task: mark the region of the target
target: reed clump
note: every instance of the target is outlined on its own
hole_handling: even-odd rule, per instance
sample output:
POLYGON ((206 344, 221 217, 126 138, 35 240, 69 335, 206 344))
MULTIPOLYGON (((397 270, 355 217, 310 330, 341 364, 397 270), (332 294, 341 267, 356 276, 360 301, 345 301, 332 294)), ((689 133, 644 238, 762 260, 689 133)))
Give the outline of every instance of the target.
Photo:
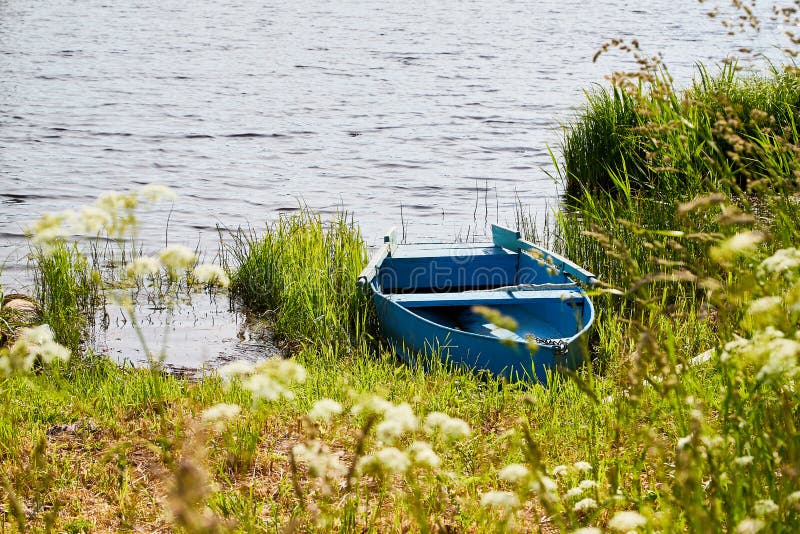
POLYGON ((36 290, 36 299, 41 305, 43 322, 50 325, 54 332, 57 341, 74 351, 78 351, 85 337, 89 324, 93 319, 99 296, 98 280, 85 257, 79 252, 76 244, 58 240, 45 249, 35 247, 32 253, 34 265, 34 283, 36 290))
POLYGON ((642 452, 641 468, 661 482, 641 484, 631 478, 630 466, 609 466, 607 480, 639 495, 635 515, 612 517, 606 525, 614 529, 626 521, 635 529, 648 530, 664 519, 673 530, 790 531, 797 527, 798 440, 800 436, 794 422, 799 406, 794 392, 800 361, 798 298, 798 161, 798 79, 796 69, 776 70, 764 78, 740 77, 728 66, 714 79, 701 69, 698 81, 687 91, 675 91, 666 75, 648 77, 648 83, 616 87, 589 99, 590 109, 566 135, 562 173, 569 209, 557 216, 555 247, 596 272, 603 281, 595 296, 599 312, 593 342, 594 367, 616 386, 611 401, 616 416, 607 429, 620 444, 631 431, 642 452), (651 390, 672 402, 668 421, 656 421, 649 416, 651 390), (679 439, 663 439, 671 433, 679 439))
POLYGON ((231 284, 232 291, 249 309, 268 314, 276 334, 280 339, 297 343, 311 342, 319 345, 336 344, 356 344, 366 335, 370 319, 369 300, 355 285, 356 277, 367 260, 366 247, 357 228, 344 212, 327 221, 323 221, 322 216, 304 208, 299 213, 281 218, 268 226, 263 234, 241 230, 233 234, 233 241, 226 251, 226 260, 233 273, 231 284))
POLYGON ((587 95, 587 104, 576 120, 565 129, 563 144, 565 191, 569 199, 602 193, 625 197, 627 187, 646 196, 658 195, 687 199, 703 191, 719 190, 729 194, 745 193, 755 188, 782 184, 784 175, 796 181, 798 177, 797 154, 790 147, 798 142, 796 120, 800 97, 800 74, 797 69, 773 70, 766 76, 741 76, 734 64, 728 64, 716 76, 701 67, 692 86, 684 91, 677 90, 667 72, 661 69, 651 73, 650 82, 603 88, 587 95))

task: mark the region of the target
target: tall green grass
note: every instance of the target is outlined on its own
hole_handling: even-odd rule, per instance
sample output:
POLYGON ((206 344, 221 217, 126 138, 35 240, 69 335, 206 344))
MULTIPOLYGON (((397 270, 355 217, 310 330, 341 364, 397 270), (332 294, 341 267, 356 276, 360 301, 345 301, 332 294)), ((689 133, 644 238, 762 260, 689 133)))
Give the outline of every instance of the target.
POLYGON ((36 299, 42 308, 43 322, 50 325, 55 335, 56 341, 69 348, 77 355, 85 336, 87 327, 93 319, 95 307, 97 304, 99 287, 95 276, 86 259, 79 251, 76 244, 62 241, 58 241, 44 249, 34 249, 32 255, 34 266, 33 270, 36 299))
POLYGON ((638 510, 657 510, 670 517, 668 530, 721 531, 756 529, 790 531, 798 526, 796 491, 800 466, 797 398, 792 394, 799 355, 790 348, 783 375, 767 380, 765 362, 777 357, 783 345, 795 347, 794 342, 770 342, 770 336, 796 339, 798 314, 784 307, 798 300, 794 273, 781 280, 758 275, 760 262, 780 248, 795 247, 800 240, 797 197, 800 192, 797 123, 800 111, 800 79, 795 68, 762 77, 740 76, 732 66, 713 77, 701 68, 697 81, 686 91, 676 91, 666 77, 631 92, 611 88, 589 95, 587 107, 564 136, 562 177, 568 207, 557 216, 552 246, 597 273, 603 282, 594 299, 599 311, 592 345, 596 366, 614 385, 614 397, 623 392, 608 439, 621 444, 625 433, 634 431, 643 451, 638 465, 615 460, 607 473, 612 482, 640 468, 662 482, 652 485, 629 480, 622 487, 639 495, 638 510), (663 422, 654 417, 648 390, 656 390, 668 404, 663 422), (730 237, 753 238, 753 244, 738 249, 730 237), (766 311, 753 311, 768 303, 784 303, 766 311), (679 442, 663 439, 667 426, 679 442), (708 362, 693 359, 701 353, 708 362))
POLYGON ((738 76, 736 65, 728 65, 716 76, 701 67, 696 82, 686 91, 677 91, 665 74, 652 85, 641 84, 633 91, 616 88, 601 88, 587 95, 587 104, 577 119, 566 128, 562 148, 564 159, 565 191, 569 198, 579 198, 585 193, 605 192, 624 196, 627 186, 645 195, 661 194, 671 198, 690 198, 703 190, 721 190, 731 193, 747 190, 762 180, 775 180, 781 167, 792 172, 797 168, 784 143, 796 144, 798 139, 796 121, 800 97, 800 76, 795 69, 775 70, 768 76, 738 76))
POLYGON ((356 277, 367 261, 367 252, 359 231, 344 213, 339 213, 331 221, 324 221, 320 215, 304 209, 297 214, 281 218, 267 227, 262 236, 252 231, 239 231, 233 235, 233 243, 227 248, 226 261, 233 272, 231 287, 234 295, 240 297, 249 309, 269 314, 276 335, 281 339, 293 342, 312 342, 323 345, 356 342, 368 334, 370 311, 368 299, 355 285, 356 277))

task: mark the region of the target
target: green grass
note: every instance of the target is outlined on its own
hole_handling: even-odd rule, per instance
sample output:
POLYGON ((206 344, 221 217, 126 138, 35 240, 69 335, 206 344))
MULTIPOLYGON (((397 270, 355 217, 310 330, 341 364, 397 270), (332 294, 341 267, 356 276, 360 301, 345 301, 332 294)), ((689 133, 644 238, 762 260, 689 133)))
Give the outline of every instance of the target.
MULTIPOLYGON (((664 482, 642 490, 639 494, 650 496, 638 506, 671 511, 675 530, 732 530, 747 517, 762 522, 772 531, 797 523, 797 508, 785 499, 797 486, 797 466, 797 429, 795 423, 798 411, 791 371, 776 380, 762 378, 766 361, 776 356, 782 341, 770 346, 766 326, 773 325, 790 338, 797 333, 798 313, 790 309, 799 288, 791 274, 782 279, 757 276, 759 262, 776 250, 798 244, 797 159, 798 75, 793 69, 762 78, 742 78, 729 68, 716 78, 703 71, 692 89, 678 93, 664 80, 633 93, 607 89, 589 96, 587 107, 565 135, 562 177, 570 208, 557 216, 552 246, 598 274, 604 283, 595 298, 599 312, 592 343, 594 364, 628 399, 617 414, 615 440, 632 429, 662 421, 687 444, 680 449, 656 429, 640 434, 641 465, 617 463, 613 473, 641 470, 664 482), (752 250, 736 252, 723 259, 714 250, 727 247, 726 238, 749 231, 761 232, 764 241, 752 250), (650 387, 671 401, 666 420, 656 415, 642 395, 650 387), (713 348, 699 384, 686 374, 693 356, 713 348), (747 307, 758 298, 779 296, 782 305, 774 311, 750 315, 747 307), (723 346, 738 337, 749 347, 727 358, 723 346)), ((796 368, 799 354, 790 349, 786 366, 796 368)), ((522 227, 533 226, 523 218, 522 227)))
POLYGON ((81 342, 85 340, 86 328, 93 318, 93 314, 98 298, 98 285, 84 256, 79 252, 76 244, 58 241, 44 249, 38 248, 33 250, 35 297, 42 309, 43 321, 51 327, 58 342, 77 353, 81 347, 81 342))
MULTIPOLYGON (((622 470, 617 482, 631 500, 647 502, 650 480, 642 481, 638 472, 648 464, 639 449, 641 433, 653 430, 672 442, 680 435, 671 400, 655 390, 642 391, 642 410, 630 415, 638 421, 659 421, 654 427, 622 430, 618 411, 627 409, 624 399, 595 403, 570 380, 555 380, 551 388, 502 385, 493 380, 478 380, 471 374, 439 367, 425 373, 399 364, 391 354, 344 354, 332 349, 305 349, 296 358, 310 371, 307 383, 296 386, 294 402, 255 406, 206 443, 207 457, 199 457, 217 484, 207 501, 221 516, 238 520, 241 530, 271 532, 273 516, 283 525, 293 516, 306 530, 327 531, 308 511, 298 510, 299 501, 288 479, 288 444, 305 439, 297 421, 318 398, 331 397, 351 407, 354 395, 378 392, 393 402, 409 402, 418 414, 442 410, 466 420, 475 431, 470 439, 453 447, 436 447, 443 460, 442 475, 424 479, 424 490, 440 496, 424 503, 423 520, 457 529, 494 530, 497 519, 478 504, 480 493, 498 486, 497 470, 512 461, 524 461, 530 449, 520 430, 527 429, 543 464, 550 467, 586 459, 596 467, 591 477, 605 483, 608 470, 618 465, 622 470)), ((3 391, 17 402, 0 416, 2 427, 13 428, 13 439, 4 439, 2 461, 8 468, 10 483, 17 497, 29 503, 38 498, 45 506, 29 520, 40 527, 46 510, 57 508, 56 527, 89 517, 99 531, 120 528, 153 528, 164 523, 157 499, 169 493, 185 443, 190 442, 201 410, 220 401, 250 405, 249 393, 240 389, 227 390, 216 378, 192 383, 147 370, 123 370, 101 360, 91 365, 52 369, 48 374, 5 381, 3 391), (49 430, 45 461, 54 479, 43 487, 42 472, 31 473, 19 462, 49 430), (78 422, 77 430, 53 434, 54 427, 78 422), (163 392, 157 401, 151 397, 153 391, 163 392)), ((346 496, 369 508, 354 514, 354 531, 372 522, 372 531, 384 531, 398 525, 417 525, 418 512, 403 495, 411 478, 386 479, 382 504, 378 488, 366 486, 350 497, 340 491, 313 497, 320 507, 326 506, 332 521, 349 513, 337 504, 346 496)), ((358 436, 359 421, 343 417, 320 429, 322 439, 349 455, 358 436)), ((691 390, 701 398, 713 396, 719 384, 703 380, 708 371, 697 370, 686 376, 691 390)), ((601 400, 617 392, 612 380, 596 379, 591 388, 601 400)), ((533 509, 520 516, 520 526, 534 527, 541 512, 533 509)), ((302 487, 311 493, 316 483, 304 477, 302 487)), ((610 503, 600 517, 617 507, 610 503)))
POLYGON ((269 315, 278 338, 295 342, 317 341, 327 343, 348 343, 364 336, 369 323, 368 300, 352 281, 366 262, 366 247, 357 229, 344 213, 337 215, 332 221, 323 222, 321 216, 303 209, 299 214, 281 218, 269 227, 263 235, 242 231, 235 233, 232 246, 227 248, 227 262, 235 268, 231 283, 233 294, 241 298, 245 305, 254 310, 269 315))
POLYGON ((796 172, 797 166, 794 156, 785 143, 796 144, 798 139, 796 121, 800 100, 800 77, 796 70, 774 71, 768 76, 738 77, 735 65, 728 65, 715 76, 702 67, 693 86, 684 91, 676 91, 664 74, 654 86, 642 85, 633 93, 617 88, 600 88, 587 95, 587 103, 582 113, 566 129, 562 148, 564 157, 565 191, 568 197, 580 199, 584 193, 606 192, 616 197, 629 194, 629 189, 648 195, 659 194, 666 198, 687 200, 702 191, 717 190, 734 193, 775 180, 781 171, 796 172))

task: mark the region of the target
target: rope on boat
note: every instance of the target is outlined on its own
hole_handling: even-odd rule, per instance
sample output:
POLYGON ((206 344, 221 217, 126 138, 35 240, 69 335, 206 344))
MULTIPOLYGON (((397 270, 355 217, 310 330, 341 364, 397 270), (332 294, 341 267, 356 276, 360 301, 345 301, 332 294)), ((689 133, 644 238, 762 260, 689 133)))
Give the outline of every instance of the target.
POLYGON ((565 355, 568 351, 568 344, 561 338, 544 338, 536 336, 532 334, 526 334, 526 340, 530 341, 534 341, 538 345, 546 345, 554 347, 557 355, 565 355))

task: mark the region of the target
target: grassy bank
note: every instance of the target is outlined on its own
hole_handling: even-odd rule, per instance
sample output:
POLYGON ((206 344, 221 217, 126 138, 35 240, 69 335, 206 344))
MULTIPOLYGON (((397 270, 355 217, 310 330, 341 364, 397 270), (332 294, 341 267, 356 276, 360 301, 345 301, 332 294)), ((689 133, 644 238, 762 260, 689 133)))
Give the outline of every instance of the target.
MULTIPOLYGON (((619 389, 635 392, 645 385, 674 398, 673 416, 684 422, 686 432, 673 451, 661 450, 659 460, 675 468, 659 496, 660 505, 677 509, 689 530, 772 531, 796 528, 798 498, 797 401, 794 393, 800 353, 798 338, 798 194, 798 72, 792 68, 763 77, 740 76, 730 67, 713 77, 702 69, 698 81, 686 91, 675 91, 667 77, 652 72, 651 84, 601 91, 590 96, 586 109, 566 133, 562 172, 569 208, 559 215, 555 247, 599 274, 605 284, 596 301, 601 310, 593 345, 597 362, 611 372, 619 389), (707 380, 717 382, 716 399, 686 388, 685 371, 709 356, 707 380)), ((659 435, 645 431, 638 434, 643 451, 663 446, 659 435)), ((640 409, 634 393, 625 411, 640 409)))

